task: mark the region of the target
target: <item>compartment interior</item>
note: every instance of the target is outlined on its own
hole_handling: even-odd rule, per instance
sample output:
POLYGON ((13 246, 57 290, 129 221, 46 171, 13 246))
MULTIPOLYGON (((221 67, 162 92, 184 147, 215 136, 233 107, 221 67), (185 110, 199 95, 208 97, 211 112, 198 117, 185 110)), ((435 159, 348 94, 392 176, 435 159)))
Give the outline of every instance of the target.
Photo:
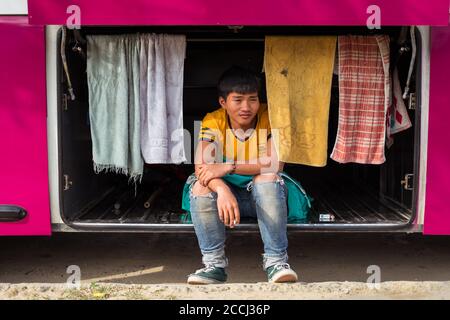
MULTIPOLYGON (((59 95, 61 103, 59 110, 61 193, 63 221, 75 227, 90 224, 100 227, 110 224, 122 227, 181 225, 181 196, 184 183, 187 177, 193 170, 193 165, 146 165, 143 179, 136 189, 125 176, 108 173, 95 174, 93 169, 85 56, 73 50, 76 40, 70 31, 65 50, 72 83, 76 97, 74 101, 64 98, 67 93, 67 83, 59 60, 59 95)), ((284 170, 297 179, 314 199, 314 207, 307 221, 290 227, 371 226, 405 226, 414 218, 414 191, 405 189, 401 182, 406 174, 415 174, 419 141, 415 110, 408 110, 413 127, 394 136, 395 141, 392 147, 386 150, 386 162, 381 165, 339 164, 329 158, 333 147, 337 131, 339 106, 338 76, 334 74, 333 79, 329 121, 328 162, 326 167, 320 168, 298 165, 287 164, 284 170), (327 215, 332 215, 335 221, 326 221, 327 215)), ((200 121, 204 115, 218 107, 216 84, 221 73, 231 65, 243 66, 261 74, 264 83, 262 68, 264 52, 264 36, 270 34, 291 35, 388 33, 391 38, 391 53, 393 63, 399 48, 396 41, 401 28, 393 27, 376 30, 354 27, 350 28, 336 27, 319 28, 297 27, 246 27, 237 30, 225 27, 87 27, 80 30, 83 37, 89 34, 112 34, 145 32, 186 34, 187 40, 184 81, 184 127, 191 132, 191 153, 193 155, 194 121, 200 121)), ((398 61, 400 79, 403 88, 408 73, 410 52, 398 61)), ((256 220, 244 219, 239 227, 257 224, 256 220)), ((411 92, 419 92, 416 87, 415 71, 411 83, 411 92)), ((420 56, 416 56, 416 64, 420 63, 420 56)), ((262 101, 266 100, 263 88, 262 101)), ((82 43, 81 48, 86 52, 86 47, 82 43)))

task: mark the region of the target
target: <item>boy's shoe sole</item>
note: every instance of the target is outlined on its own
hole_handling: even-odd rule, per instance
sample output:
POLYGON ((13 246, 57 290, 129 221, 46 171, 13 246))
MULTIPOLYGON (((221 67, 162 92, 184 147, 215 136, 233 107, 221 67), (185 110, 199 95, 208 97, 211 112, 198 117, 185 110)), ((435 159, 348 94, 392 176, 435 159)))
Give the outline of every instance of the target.
POLYGON ((197 285, 216 284, 221 284, 225 282, 226 281, 220 281, 215 279, 203 277, 193 274, 188 277, 187 283, 193 285, 197 285))
POLYGON ((273 278, 268 282, 273 283, 293 283, 298 281, 298 277, 296 273, 294 271, 290 270, 286 270, 284 271, 280 271, 275 275, 277 276, 273 278))

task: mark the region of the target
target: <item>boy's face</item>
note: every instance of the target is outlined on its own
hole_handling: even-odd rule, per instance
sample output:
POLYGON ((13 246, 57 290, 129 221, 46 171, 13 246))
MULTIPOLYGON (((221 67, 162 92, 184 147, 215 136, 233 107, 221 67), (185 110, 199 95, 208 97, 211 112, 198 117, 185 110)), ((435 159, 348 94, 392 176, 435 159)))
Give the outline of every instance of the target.
POLYGON ((252 125, 260 106, 260 104, 257 92, 248 94, 243 94, 232 92, 227 96, 226 100, 222 97, 219 98, 219 102, 224 109, 226 109, 228 115, 233 124, 238 126, 243 129, 248 129, 252 125))

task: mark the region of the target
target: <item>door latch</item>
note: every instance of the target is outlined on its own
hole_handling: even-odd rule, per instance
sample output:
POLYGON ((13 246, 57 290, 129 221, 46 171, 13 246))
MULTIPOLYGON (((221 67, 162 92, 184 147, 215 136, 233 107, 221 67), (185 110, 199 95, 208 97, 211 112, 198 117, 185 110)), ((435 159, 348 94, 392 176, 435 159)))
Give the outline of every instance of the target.
POLYGON ((70 179, 69 175, 65 174, 64 175, 64 191, 66 191, 70 189, 73 184, 73 183, 70 179))
POLYGON ((403 180, 401 180, 401 184, 405 190, 413 190, 413 184, 414 174, 406 174, 403 180))

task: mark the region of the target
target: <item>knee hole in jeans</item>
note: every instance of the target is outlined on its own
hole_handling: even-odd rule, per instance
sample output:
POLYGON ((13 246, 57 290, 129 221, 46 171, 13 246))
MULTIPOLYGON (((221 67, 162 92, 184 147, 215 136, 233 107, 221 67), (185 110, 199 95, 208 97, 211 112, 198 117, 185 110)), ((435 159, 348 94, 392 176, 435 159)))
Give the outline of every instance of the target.
POLYGON ((202 186, 199 181, 196 181, 192 187, 191 191, 192 195, 197 197, 200 196, 206 196, 212 193, 212 190, 209 189, 209 187, 202 186))
POLYGON ((263 174, 255 175, 253 178, 253 183, 256 184, 264 183, 269 182, 277 182, 282 180, 282 179, 278 174, 274 173, 263 174))

